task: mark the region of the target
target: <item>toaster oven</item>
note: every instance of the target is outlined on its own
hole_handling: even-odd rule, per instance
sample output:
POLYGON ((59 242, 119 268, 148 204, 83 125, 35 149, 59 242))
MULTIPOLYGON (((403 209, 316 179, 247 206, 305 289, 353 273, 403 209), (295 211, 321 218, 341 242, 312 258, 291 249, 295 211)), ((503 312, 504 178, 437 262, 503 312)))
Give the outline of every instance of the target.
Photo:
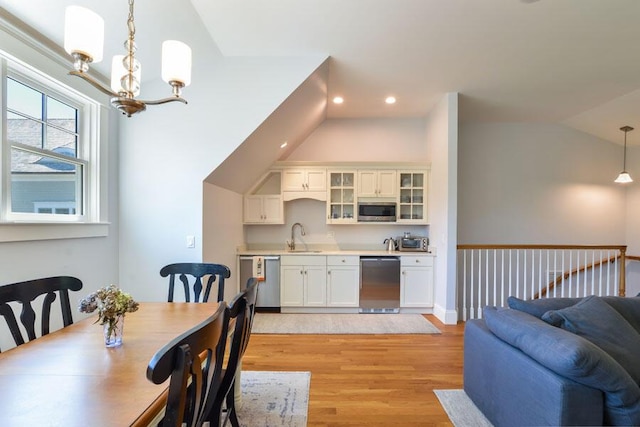
POLYGON ((412 236, 407 237, 397 237, 398 247, 398 251, 429 252, 429 241, 428 237, 412 236))

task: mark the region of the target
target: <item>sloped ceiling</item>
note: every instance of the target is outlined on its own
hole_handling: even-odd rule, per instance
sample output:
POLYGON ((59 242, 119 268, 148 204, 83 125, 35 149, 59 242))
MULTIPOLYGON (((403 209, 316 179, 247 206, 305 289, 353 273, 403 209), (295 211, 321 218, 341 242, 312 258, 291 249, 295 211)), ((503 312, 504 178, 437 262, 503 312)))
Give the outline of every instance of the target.
MULTIPOLYGON (((327 104, 327 117, 424 117, 446 92, 460 92, 460 118, 464 121, 531 122, 551 122, 562 123, 620 144, 619 126, 630 125, 640 129, 640 105, 635 94, 640 88, 640 55, 637 48, 640 37, 640 1, 636 0, 319 0, 242 0, 138 0, 135 5, 137 37, 144 79, 158 79, 159 45, 163 39, 174 37, 195 45, 190 29, 204 24, 219 50, 196 54, 272 56, 319 55, 331 57, 327 86, 328 99, 338 94, 346 98, 343 105, 327 104), (396 95, 398 102, 391 107, 383 103, 384 96, 396 95)), ((103 16, 107 22, 105 57, 121 52, 126 30, 127 2, 108 2, 97 0, 0 0, 0 6, 60 46, 62 41, 65 6, 76 3, 91 8, 103 16)), ((640 144, 639 132, 630 136, 629 145, 640 144)), ((108 75, 107 60, 96 69, 108 75)))
POLYGON ((240 193, 246 193, 260 176, 276 161, 284 158, 309 136, 312 131, 326 119, 327 81, 329 70, 329 60, 327 60, 302 83, 230 156, 206 178, 206 182, 240 193), (280 147, 286 142, 286 147, 280 147))

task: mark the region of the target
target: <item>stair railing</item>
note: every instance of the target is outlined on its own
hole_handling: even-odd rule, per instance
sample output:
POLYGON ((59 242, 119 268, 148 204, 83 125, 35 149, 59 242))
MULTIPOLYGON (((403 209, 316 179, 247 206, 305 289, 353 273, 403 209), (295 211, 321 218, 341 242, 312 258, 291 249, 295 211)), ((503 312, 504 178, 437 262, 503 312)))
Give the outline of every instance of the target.
POLYGON ((507 297, 512 296, 524 299, 530 299, 546 297, 580 297, 590 295, 617 295, 624 296, 626 288, 625 279, 626 246, 622 245, 458 245, 457 274, 457 306, 460 320, 482 318, 482 308, 487 305, 507 307, 507 297))

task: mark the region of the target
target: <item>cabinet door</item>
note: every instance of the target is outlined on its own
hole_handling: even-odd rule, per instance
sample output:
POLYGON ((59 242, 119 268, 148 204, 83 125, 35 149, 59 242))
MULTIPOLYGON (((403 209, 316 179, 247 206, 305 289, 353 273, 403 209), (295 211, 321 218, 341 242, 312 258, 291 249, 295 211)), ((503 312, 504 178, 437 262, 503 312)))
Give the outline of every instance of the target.
POLYGON ((282 191, 304 191, 306 182, 305 171, 302 169, 283 169, 282 184, 282 191))
POLYGON ((263 223, 279 224, 284 224, 283 208, 283 204, 281 196, 263 196, 263 223))
POLYGON ((280 297, 282 307, 302 307, 304 304, 304 270, 302 266, 281 266, 280 297))
POLYGON ((359 268, 356 266, 329 266, 327 274, 327 306, 332 307, 359 307, 359 268))
POLYGON ((377 197, 377 171, 373 170, 362 170, 358 172, 358 197, 377 197))
POLYGON ((306 177, 307 191, 326 191, 326 170, 319 170, 311 169, 307 170, 306 177))
POLYGON ((263 217, 262 202, 262 196, 245 196, 244 198, 243 215, 245 223, 262 223, 264 219, 263 217))
POLYGON ((401 307, 433 307, 433 267, 402 267, 401 278, 401 307))
POLYGON ((327 299, 326 298, 326 267, 318 266, 306 266, 304 270, 305 289, 304 300, 304 306, 326 306, 327 299))
POLYGON ((378 174, 378 197, 395 197, 397 193, 396 189, 397 187, 397 172, 394 170, 381 170, 378 174))

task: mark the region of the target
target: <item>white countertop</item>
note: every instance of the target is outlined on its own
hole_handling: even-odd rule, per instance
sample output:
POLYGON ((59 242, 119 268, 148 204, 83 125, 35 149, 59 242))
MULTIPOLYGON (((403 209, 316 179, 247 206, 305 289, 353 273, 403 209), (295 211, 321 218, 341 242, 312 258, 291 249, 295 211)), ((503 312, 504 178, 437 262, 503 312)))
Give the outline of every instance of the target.
POLYGON ((293 251, 274 249, 261 249, 257 250, 253 249, 242 249, 237 252, 237 256, 270 256, 295 255, 330 255, 345 256, 349 255, 356 256, 403 256, 401 255, 414 256, 420 255, 423 256, 435 256, 435 252, 414 251, 416 252, 402 251, 370 250, 341 250, 337 249, 317 250, 306 250, 302 249, 293 251))

